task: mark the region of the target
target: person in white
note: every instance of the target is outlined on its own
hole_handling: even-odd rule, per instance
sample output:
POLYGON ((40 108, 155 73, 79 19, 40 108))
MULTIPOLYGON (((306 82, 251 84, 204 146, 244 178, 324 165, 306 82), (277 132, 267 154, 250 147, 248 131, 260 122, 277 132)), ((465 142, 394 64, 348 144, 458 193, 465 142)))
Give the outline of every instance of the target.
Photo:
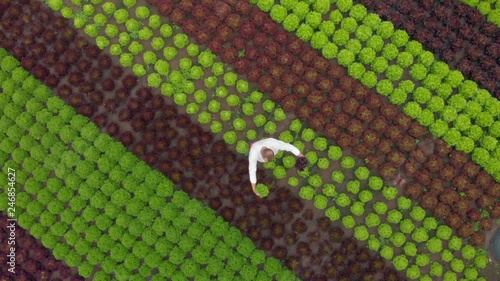
POLYGON ((275 155, 281 150, 287 151, 292 153, 296 156, 301 157, 305 157, 295 146, 273 138, 267 138, 250 144, 249 159, 249 176, 253 191, 256 195, 260 196, 256 191, 256 186, 257 182, 256 175, 257 165, 257 161, 262 163, 269 162, 273 160, 275 155))

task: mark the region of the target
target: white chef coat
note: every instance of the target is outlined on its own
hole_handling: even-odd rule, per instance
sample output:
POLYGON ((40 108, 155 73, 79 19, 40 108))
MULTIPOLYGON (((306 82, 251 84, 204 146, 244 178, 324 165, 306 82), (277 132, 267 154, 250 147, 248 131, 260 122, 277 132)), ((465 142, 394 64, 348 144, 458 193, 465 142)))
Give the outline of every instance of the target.
POLYGON ((261 151, 262 147, 267 147, 273 151, 275 156, 280 150, 288 151, 292 153, 297 157, 300 153, 299 149, 292 145, 276 139, 272 138, 267 138, 258 141, 251 144, 249 155, 249 172, 250 182, 254 184, 257 182, 256 175, 257 165, 257 161, 262 163, 266 161, 262 158, 261 151))

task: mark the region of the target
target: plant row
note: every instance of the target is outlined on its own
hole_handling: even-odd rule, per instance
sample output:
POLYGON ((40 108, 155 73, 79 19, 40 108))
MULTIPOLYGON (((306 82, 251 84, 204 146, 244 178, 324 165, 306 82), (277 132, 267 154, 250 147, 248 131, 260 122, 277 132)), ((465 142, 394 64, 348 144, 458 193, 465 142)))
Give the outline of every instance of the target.
MULTIPOLYGON (((371 136, 367 136, 367 140, 371 142, 373 140, 370 146, 376 149, 382 149, 388 155, 394 155, 390 158, 396 162, 386 161, 388 165, 382 165, 383 169, 382 177, 394 178, 397 174, 395 167, 400 166, 410 152, 418 150, 410 156, 415 157, 414 161, 409 162, 407 166, 409 171, 414 171, 407 174, 411 176, 416 175, 415 171, 420 167, 420 163, 425 162, 426 156, 422 149, 419 146, 415 145, 415 140, 413 137, 421 138, 426 131, 416 125, 411 123, 411 118, 409 121, 407 116, 404 118, 397 118, 397 111, 394 107, 390 107, 382 109, 382 113, 384 114, 384 118, 376 118, 370 117, 372 111, 368 108, 364 107, 364 112, 369 111, 370 113, 361 114, 362 116, 368 114, 369 120, 372 119, 374 125, 381 125, 379 126, 371 126, 373 129, 379 127, 383 132, 387 130, 387 134, 392 138, 389 142, 384 142, 379 146, 380 140, 377 140, 376 134, 374 131, 371 136), (402 126, 401 133, 396 133, 395 129, 399 127, 383 125, 387 123, 386 115, 389 121, 396 117, 400 122, 399 126, 402 126), (389 153, 394 144, 405 147, 410 150, 403 150, 393 153, 389 153), (410 128, 411 128, 412 135, 409 137, 404 137, 405 131, 410 128)), ((343 108, 352 115, 357 113, 357 109, 360 107, 357 101, 367 94, 362 92, 357 92, 358 96, 358 100, 350 99, 344 102, 343 108)), ((350 132, 363 135, 362 131, 359 130, 359 123, 348 122, 349 118, 348 115, 340 115, 335 123, 340 125, 345 124, 344 126, 350 125, 347 129, 351 128, 350 132), (352 128, 354 125, 358 125, 358 129, 352 128)), ((373 155, 361 154, 363 156, 369 159, 368 164, 372 163, 373 167, 380 167, 383 162, 380 163, 379 153, 374 150, 373 155)), ((370 98, 371 107, 375 109, 380 107, 381 99, 370 98)), ((343 138, 343 141, 339 141, 340 146, 344 143, 351 146, 354 142, 351 140, 352 136, 348 134, 348 138, 343 138)), ((366 153, 367 149, 363 146, 358 146, 354 153, 366 153)), ((352 89, 352 84, 341 84, 342 88, 352 89)), ((447 182, 451 182, 453 178, 449 178, 445 175, 443 181, 447 182)), ((345 99, 342 93, 338 93, 340 100, 345 99)), ((450 151, 449 150, 441 155, 446 157, 450 151)), ((477 173, 472 173, 472 180, 477 173)), ((466 163, 462 163, 457 166, 461 167, 466 163)), ((428 170, 425 175, 431 174, 428 170)), ((342 69, 340 68, 338 72, 342 73, 342 69)), ((285 109, 286 104, 282 103, 285 109)), ((317 61, 315 57, 313 60, 317 61)), ((417 197, 422 193, 420 192, 417 197)), ((348 79, 340 81, 346 81, 348 79)))
MULTIPOLYGON (((314 240, 321 236, 326 235, 333 243, 329 244, 319 243, 316 251, 303 241, 298 244, 296 250, 300 255, 309 255, 309 262, 313 265, 320 264, 323 272, 322 276, 330 279, 334 278, 340 280, 349 280, 350 277, 355 276, 361 280, 373 280, 374 276, 378 274, 383 273, 384 280, 401 280, 401 278, 393 268, 385 267, 383 259, 377 255, 372 255, 366 247, 360 248, 353 237, 346 238, 343 230, 339 226, 331 227, 332 223, 328 218, 322 217, 318 222, 317 229, 308 230, 304 234, 307 240, 314 240), (320 262, 318 253, 328 253, 330 259, 320 262)), ((299 264, 298 257, 294 255, 288 258, 287 263, 293 268, 299 264)), ((296 232, 302 232, 300 225, 294 222, 292 226, 296 232)), ((286 236, 285 242, 295 239, 293 236, 286 236)))
MULTIPOLYGON (((117 280, 129 278, 133 270, 139 270, 143 279, 149 276, 154 268, 159 268, 160 279, 168 276, 209 278, 213 277, 234 276, 236 270, 244 280, 269 279, 268 275, 262 273, 258 274, 258 265, 262 262, 267 274, 283 274, 284 280, 290 280, 289 271, 283 271, 279 261, 266 259, 263 251, 256 251, 252 241, 248 239, 243 240, 241 233, 204 206, 199 201, 192 199, 183 191, 174 191, 174 184, 166 179, 159 173, 150 169, 129 153, 125 153, 125 147, 106 135, 100 134, 98 128, 92 125, 93 134, 81 135, 68 143, 60 133, 46 133, 55 137, 51 143, 43 144, 44 136, 38 143, 30 136, 10 140, 21 147, 3 151, 11 154, 13 159, 6 161, 9 167, 21 168, 31 174, 24 184, 24 190, 18 192, 20 208, 19 222, 22 227, 27 229, 47 247, 53 249, 56 258, 63 259, 71 266, 78 266, 80 274, 87 278, 91 276, 96 264, 101 264, 106 274, 114 273, 117 280), (69 143, 75 150, 60 151, 60 163, 54 171, 56 177, 46 178, 52 169, 44 167, 43 161, 33 159, 30 155, 55 149, 65 149, 69 143), (100 169, 100 160, 116 165, 107 172, 100 169), (110 150, 118 151, 119 158, 107 156, 110 150), (143 258, 148 268, 141 270, 139 262, 143 258), (27 147, 23 144, 30 138, 35 145, 27 147), (82 153, 76 150, 86 144, 90 146, 82 153), (161 255, 168 255, 168 262, 162 262, 161 255), (143 230, 148 226, 152 227, 155 233, 143 230), (225 259, 229 262, 226 268, 221 260, 225 259), (59 243, 62 236, 68 244, 59 243), (92 248, 92 242, 98 243, 98 248, 92 248), (47 184, 48 189, 42 189, 43 182, 47 184), (30 201, 32 195, 37 197, 36 201, 30 201), (65 209, 64 204, 69 204, 70 209, 65 209), (191 253, 192 259, 186 257, 187 253, 191 253), (87 261, 81 264, 83 255, 87 261), (165 200, 171 201, 165 206, 165 200), (117 178, 116 173, 123 175, 117 178), (59 214, 61 221, 56 220, 59 214), (24 152, 24 157, 19 156, 24 152)), ((66 126, 70 126, 74 119, 82 120, 83 116, 74 114, 66 126)), ((103 273, 97 279, 107 279, 103 273)), ((11 119, 11 127, 17 127, 11 119)), ((6 135, 9 140, 8 131, 2 131, 6 135)))
MULTIPOLYGON (((368 247, 372 250, 379 251, 381 256, 386 259, 392 261, 397 270, 406 270, 407 277, 411 279, 430 278, 441 277, 444 272, 445 279, 455 277, 463 273, 468 280, 475 280, 478 276, 478 271, 486 266, 488 260, 484 250, 468 245, 462 246, 463 239, 454 235, 451 228, 441 224, 433 217, 429 217, 421 207, 413 204, 409 198, 397 196, 398 191, 393 187, 384 187, 383 192, 384 198, 388 200, 370 204, 366 199, 371 192, 364 188, 367 184, 363 184, 357 201, 352 204, 347 212, 343 211, 342 224, 347 228, 353 228, 355 239, 368 242, 368 247), (440 254, 440 262, 436 257, 432 257, 435 262, 431 263, 431 255, 440 254), (389 207, 393 202, 397 207, 393 208, 389 207)), ((326 213, 334 214, 338 212, 338 208, 330 208, 326 213)), ((338 221, 340 216, 335 216, 338 221)))
MULTIPOLYGON (((15 276, 16 280, 26 281, 31 280, 49 279, 53 280, 57 277, 75 281, 84 279, 75 273, 66 265, 55 259, 53 255, 29 234, 28 232, 21 228, 17 228, 15 232, 16 234, 16 265, 15 274, 11 272, 7 271, 7 267, 2 267, 2 275, 7 278, 7 276, 15 276)), ((3 226, 0 230, 1 236, 0 242, 8 246, 8 238, 11 230, 6 227, 9 225, 6 213, 2 212, 0 216, 0 220, 3 226)), ((7 256, 10 252, 7 247, 2 247, 1 251, 2 255, 0 259, 3 264, 7 264, 9 258, 7 256)))
POLYGON ((490 1, 478 1, 464 0, 460 2, 462 2, 472 7, 476 8, 479 12, 481 14, 487 18, 487 20, 497 25, 498 26, 500 26, 500 5, 498 2, 490 1))
MULTIPOLYGON (((498 172, 496 151, 499 144, 489 145, 488 139, 492 140, 497 136, 498 118, 500 110, 500 101, 492 98, 486 90, 478 89, 477 84, 469 80, 465 80, 459 71, 450 70, 445 63, 434 60, 434 55, 422 49, 420 42, 408 41, 409 37, 405 31, 395 30, 391 22, 381 22, 377 15, 368 15, 363 5, 353 5, 348 1, 337 2, 337 9, 330 13, 329 22, 333 29, 322 31, 321 20, 313 24, 308 23, 305 11, 322 15, 304 2, 303 16, 297 8, 289 11, 283 6, 284 16, 296 18, 295 25, 289 26, 285 20, 281 22, 286 31, 294 32, 301 40, 310 42, 313 48, 320 50, 327 59, 337 58, 339 64, 347 68, 349 74, 369 88, 374 88, 379 94, 389 97, 390 103, 403 104, 405 112, 424 126, 428 127, 436 123, 439 130, 432 130, 433 134, 438 137, 449 135, 446 139, 453 146, 468 153, 473 152, 473 159, 491 174, 497 176, 498 172), (462 127, 457 126, 455 120, 458 114, 465 115, 469 125, 462 127), (405 71, 409 72, 411 80, 399 81, 405 71), (352 11, 362 11, 352 16, 344 16, 343 14, 352 11), (386 79, 379 79, 376 74, 384 74, 386 79), (450 116, 446 111, 451 111, 456 115, 450 116), (391 43, 385 43, 383 39, 390 39, 391 43), (350 34, 354 35, 356 39, 350 39, 350 34), (366 47, 366 52, 360 52, 366 47), (465 107, 470 103, 475 105, 465 107)), ((270 11, 274 3, 264 1, 256 6, 266 11, 270 11)))
POLYGON ((478 11, 465 5, 450 1, 438 3, 433 1, 429 1, 417 3, 409 1, 376 3, 375 1, 367 0, 360 2, 375 13, 390 21, 398 28, 404 29, 411 36, 422 44, 450 66, 461 71, 467 78, 475 81, 498 99, 500 94, 496 86, 495 79, 500 73, 500 69, 496 60, 500 55, 500 47, 497 43, 498 29, 494 24, 487 22, 478 11), (479 33, 473 30, 479 25, 479 33), (460 52, 465 49, 465 56, 460 52), (452 10, 451 15, 446 11, 452 10), (465 23, 460 22, 463 17, 465 23))
MULTIPOLYGON (((203 187, 206 183, 215 186, 218 182, 218 176, 227 172, 224 166, 213 169, 206 178, 204 173, 198 173, 193 176, 189 175, 183 175, 181 170, 176 168, 169 177, 174 181, 183 179, 183 188, 188 188, 197 187, 191 194, 201 199, 205 199, 206 204, 213 206, 219 210, 220 214, 229 220, 238 221, 241 226, 247 226, 246 231, 252 238, 262 242, 260 247, 271 253, 271 250, 281 251, 279 246, 274 246, 274 239, 281 239, 282 236, 277 235, 278 238, 267 236, 267 234, 261 235, 262 229, 256 226, 257 220, 253 218, 245 219, 240 215, 235 213, 233 208, 229 207, 221 207, 221 201, 218 194, 209 197, 207 192, 203 187), (195 176, 202 176, 201 180, 195 180, 195 176)), ((247 173, 245 166, 245 161, 239 160, 235 170, 234 165, 229 168, 230 171, 238 171, 230 176, 229 180, 232 188, 224 186, 220 191, 223 198, 230 198, 233 202, 237 202, 243 198, 247 201, 253 201, 253 197, 248 195, 248 189, 238 188, 238 184, 241 184, 241 178, 245 177, 247 173), (243 197, 241 191, 244 191, 245 197, 243 197)), ((281 215, 290 219, 295 214, 300 213, 301 208, 292 210, 287 207, 287 201, 279 201, 280 205, 272 202, 273 213, 281 215)), ((200 163, 197 157, 193 158, 193 155, 181 154, 180 157, 191 158, 183 163, 188 166, 191 163, 198 167, 200 163)), ((225 149, 223 143, 219 143, 212 146, 212 150, 214 154, 220 156, 225 149)), ((172 166, 167 158, 158 163, 158 169, 168 169, 172 166)), ((182 115, 177 118, 183 126, 186 126, 186 119, 182 115)), ((233 163, 231 155, 226 155, 224 163, 233 163)), ((254 203, 245 206, 245 211, 255 209, 254 203)), ((166 116, 174 116, 175 114, 170 110, 163 110, 166 116)), ((207 156, 205 161, 212 161, 213 157, 207 156)), ((306 222, 312 220, 312 217, 307 216, 306 222)), ((299 256, 302 261, 307 257, 299 256)), ((299 203, 299 208, 304 207, 299 203)), ((259 211, 254 216, 258 216, 259 211)), ((308 267, 304 263, 302 266, 308 267)), ((279 222, 284 219, 278 219, 279 222)), ((172 155, 176 155, 174 151, 172 155)), ((219 157, 214 158, 219 160, 219 157)))

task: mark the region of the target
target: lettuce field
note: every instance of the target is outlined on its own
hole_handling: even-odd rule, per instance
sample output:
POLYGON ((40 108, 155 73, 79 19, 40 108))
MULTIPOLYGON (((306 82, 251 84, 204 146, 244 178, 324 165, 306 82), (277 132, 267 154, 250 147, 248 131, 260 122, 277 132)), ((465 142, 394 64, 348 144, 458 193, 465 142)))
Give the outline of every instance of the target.
POLYGON ((0 0, 0 244, 1 280, 175 280, 256 280, 369 281, 500 280, 500 253, 490 246, 500 225, 500 0, 127 0, 0 0), (265 191, 262 198, 254 195, 248 178, 248 144, 269 136, 297 146, 309 161, 303 172, 295 168, 297 158, 289 153, 279 152, 272 162, 257 165, 258 189, 265 191))

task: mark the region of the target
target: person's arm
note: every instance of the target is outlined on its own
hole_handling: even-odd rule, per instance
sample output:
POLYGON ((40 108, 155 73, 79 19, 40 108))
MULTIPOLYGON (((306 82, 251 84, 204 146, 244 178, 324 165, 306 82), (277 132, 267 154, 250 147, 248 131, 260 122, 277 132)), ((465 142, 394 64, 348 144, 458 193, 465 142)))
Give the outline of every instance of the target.
POLYGON ((256 191, 256 186, 257 180, 256 176, 257 164, 257 158, 251 153, 249 156, 249 176, 252 189, 256 195, 260 196, 256 191))
POLYGON ((287 143, 284 142, 280 140, 276 140, 276 143, 279 148, 279 150, 284 150, 292 153, 296 156, 300 157, 304 157, 304 156, 300 151, 298 148, 291 144, 287 143))

